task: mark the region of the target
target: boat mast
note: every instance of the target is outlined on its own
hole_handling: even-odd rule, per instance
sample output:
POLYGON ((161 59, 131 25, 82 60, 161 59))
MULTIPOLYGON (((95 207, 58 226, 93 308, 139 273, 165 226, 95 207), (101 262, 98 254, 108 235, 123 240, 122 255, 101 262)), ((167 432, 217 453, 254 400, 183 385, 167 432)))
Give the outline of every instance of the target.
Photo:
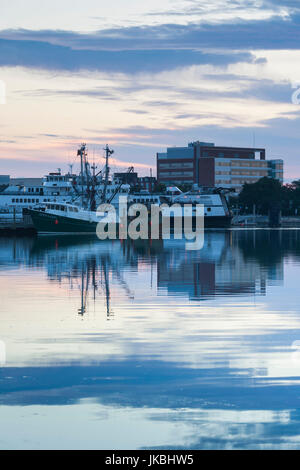
POLYGON ((104 150, 105 150, 105 160, 106 158, 105 167, 105 179, 101 202, 104 203, 106 202, 106 195, 108 183, 110 167, 109 169, 109 158, 114 152, 114 151, 110 149, 108 145, 107 144, 104 150))
POLYGON ((90 202, 90 210, 92 211, 96 211, 96 190, 97 180, 95 170, 96 172, 97 167, 94 163, 91 168, 93 172, 91 180, 90 202))
MULTIPOLYGON (((111 203, 114 198, 119 192, 123 184, 124 184, 122 178, 119 184, 112 195, 111 196, 108 201, 109 205, 111 203)), ((134 171, 134 167, 129 167, 126 173, 127 174, 133 173, 134 171)))
POLYGON ((80 161, 81 167, 81 195, 82 207, 84 207, 84 163, 86 162, 84 162, 86 155, 86 144, 83 143, 77 153, 78 156, 80 156, 81 163, 80 161))

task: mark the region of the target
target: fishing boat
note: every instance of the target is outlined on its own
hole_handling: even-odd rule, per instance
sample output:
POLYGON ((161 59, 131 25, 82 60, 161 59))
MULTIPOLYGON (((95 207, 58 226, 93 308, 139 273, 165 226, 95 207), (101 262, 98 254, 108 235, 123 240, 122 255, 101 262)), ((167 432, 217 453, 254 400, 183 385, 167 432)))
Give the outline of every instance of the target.
MULTIPOLYGON (((33 209, 27 209, 23 212, 31 217, 34 226, 39 234, 96 234, 97 226, 101 221, 103 221, 106 214, 84 209, 82 207, 67 203, 55 204, 48 203, 43 206, 33 209)), ((111 222, 116 221, 111 218, 111 222)))
MULTIPOLYGON (((0 194, 0 209, 1 217, 9 218, 22 218, 23 209, 34 209, 43 204, 50 203, 55 203, 55 204, 79 202, 82 206, 87 207, 94 196, 94 206, 96 206, 106 199, 117 205, 120 194, 129 194, 130 190, 130 186, 122 183, 117 179, 109 179, 109 167, 96 173, 96 166, 89 163, 87 159, 86 145, 83 143, 78 152, 80 159, 81 170, 79 174, 73 173, 73 165, 69 165, 70 169, 67 173, 63 174, 60 168, 46 175, 35 186, 32 182, 27 184, 27 179, 23 180, 19 179, 18 184, 8 185, 0 194)), ((127 172, 132 172, 134 167, 130 167, 127 172)))
POLYGON ((113 152, 107 145, 105 149, 106 153, 106 160, 104 178, 104 182, 99 193, 99 186, 97 183, 97 176, 95 173, 95 166, 93 175, 90 174, 87 160, 86 145, 84 143, 77 152, 81 159, 81 172, 78 184, 76 188, 76 195, 73 199, 73 203, 58 203, 48 202, 32 208, 28 208, 24 210, 24 216, 30 216, 36 231, 40 234, 96 234, 98 224, 102 222, 109 226, 111 230, 118 230, 117 213, 100 212, 96 210, 99 204, 107 203, 116 205, 115 197, 121 190, 126 193, 130 189, 125 185, 119 183, 113 192, 109 193, 109 157, 113 152))

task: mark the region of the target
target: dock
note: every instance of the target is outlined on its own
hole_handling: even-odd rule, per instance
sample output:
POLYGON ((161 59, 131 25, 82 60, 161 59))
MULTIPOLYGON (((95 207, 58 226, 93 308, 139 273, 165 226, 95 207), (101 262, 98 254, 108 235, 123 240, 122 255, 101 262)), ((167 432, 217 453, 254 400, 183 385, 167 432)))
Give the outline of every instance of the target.
POLYGON ((0 216, 0 236, 14 235, 16 236, 31 235, 35 235, 36 231, 29 216, 25 216, 21 218, 8 218, 0 216))
MULTIPOLYGON (((11 235, 16 236, 31 236, 36 235, 37 232, 29 215, 24 214, 22 218, 10 218, 0 217, 0 236, 7 236, 11 235)), ((244 216, 235 216, 232 221, 231 228, 266 228, 270 227, 268 216, 258 216, 254 217, 249 215, 244 216)), ((296 217, 283 217, 281 218, 279 227, 284 228, 300 228, 300 216, 296 217)))
MULTIPOLYGON (((255 215, 241 215, 237 216, 234 216, 232 220, 232 227, 259 228, 266 228, 270 227, 270 222, 268 216, 255 215)), ((278 227, 287 228, 300 228, 300 216, 283 216, 280 217, 278 227)))

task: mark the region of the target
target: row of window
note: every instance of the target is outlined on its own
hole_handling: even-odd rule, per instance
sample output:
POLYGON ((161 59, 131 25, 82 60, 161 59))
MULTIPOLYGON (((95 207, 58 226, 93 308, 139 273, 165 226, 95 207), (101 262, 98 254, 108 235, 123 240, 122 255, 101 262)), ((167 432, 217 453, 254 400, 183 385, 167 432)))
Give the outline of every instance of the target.
POLYGON ((228 162, 224 161, 216 161, 216 166, 230 166, 249 167, 258 168, 256 167, 262 168, 266 168, 269 166, 267 161, 242 161, 243 160, 235 161, 229 160, 228 162))
POLYGON ((140 199, 133 198, 132 201, 134 203, 140 203, 142 204, 151 202, 149 203, 159 203, 159 200, 157 199, 147 198, 149 199, 138 198, 140 199))
POLYGON ((236 170, 232 170, 231 173, 233 175, 242 175, 257 176, 259 177, 268 176, 268 171, 264 170, 256 171, 250 171, 236 170))
POLYGON ((236 184, 240 184, 242 185, 246 183, 247 183, 251 184, 255 182, 255 180, 251 179, 232 179, 230 183, 234 185, 236 184))
POLYGON ((71 206, 66 206, 60 205, 51 204, 47 205, 47 208, 51 210, 56 210, 60 211, 67 212, 67 209, 70 212, 78 212, 78 208, 71 206))
POLYGON ((254 158, 254 154, 252 153, 247 154, 243 152, 244 153, 234 153, 234 155, 231 151, 230 153, 226 152, 226 154, 222 152, 219 152, 218 154, 214 151, 203 151, 202 154, 203 157, 216 158, 224 158, 243 159, 252 159, 254 158))
POLYGON ((172 176, 184 176, 193 177, 193 172, 186 171, 178 172, 171 172, 164 171, 160 172, 161 177, 172 176))
POLYGON ((30 193, 34 193, 34 192, 38 193, 43 189, 38 187, 36 188, 28 188, 28 192, 30 193))
POLYGON ((224 175, 225 178, 225 176, 234 175, 243 175, 256 176, 260 177, 267 176, 269 172, 266 170, 260 169, 262 170, 247 170, 249 171, 244 170, 240 170, 222 171, 216 171, 215 174, 218 175, 224 175))
POLYGON ((159 169, 164 169, 175 168, 179 169, 184 168, 193 168, 194 166, 193 162, 184 162, 180 163, 165 163, 167 164, 160 163, 159 167, 161 168, 159 169))
MULTIPOLYGON (((116 192, 116 188, 114 189, 109 189, 109 188, 106 190, 107 194, 111 194, 110 193, 112 194, 116 192)), ((122 188, 117 192, 122 193, 128 193, 128 190, 124 188, 122 188)))
MULTIPOLYGON (((24 198, 26 199, 20 198, 13 198, 12 201, 12 203, 18 203, 23 204, 31 203, 33 204, 38 203, 41 201, 38 199, 32 199, 24 198)), ((43 199, 43 202, 50 202, 50 199, 43 199)))
POLYGON ((12 203, 22 203, 20 204, 27 203, 39 203, 39 199, 26 199, 28 198, 22 199, 23 198, 19 199, 18 198, 16 199, 12 199, 12 203))
POLYGON ((47 209, 52 210, 56 210, 64 212, 70 211, 68 212, 78 212, 78 208, 77 208, 73 206, 67 206, 52 204, 48 204, 47 207, 47 209))
POLYGON ((60 176, 55 176, 57 177, 49 176, 51 177, 47 177, 46 180, 48 182, 67 182, 72 181, 72 178, 68 177, 60 176))

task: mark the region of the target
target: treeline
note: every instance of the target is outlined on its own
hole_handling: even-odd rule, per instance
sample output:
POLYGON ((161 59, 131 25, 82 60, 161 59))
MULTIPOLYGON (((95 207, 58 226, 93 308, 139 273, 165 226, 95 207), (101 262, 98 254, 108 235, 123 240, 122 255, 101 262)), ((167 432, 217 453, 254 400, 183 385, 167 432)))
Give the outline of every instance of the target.
POLYGON ((278 180, 267 177, 265 177, 252 184, 245 183, 237 199, 235 198, 231 198, 232 207, 238 208, 241 214, 247 214, 252 213, 255 208, 256 213, 262 215, 267 215, 272 208, 277 207, 281 210, 282 214, 287 216, 300 215, 300 180, 296 180, 289 184, 282 185, 278 180))

